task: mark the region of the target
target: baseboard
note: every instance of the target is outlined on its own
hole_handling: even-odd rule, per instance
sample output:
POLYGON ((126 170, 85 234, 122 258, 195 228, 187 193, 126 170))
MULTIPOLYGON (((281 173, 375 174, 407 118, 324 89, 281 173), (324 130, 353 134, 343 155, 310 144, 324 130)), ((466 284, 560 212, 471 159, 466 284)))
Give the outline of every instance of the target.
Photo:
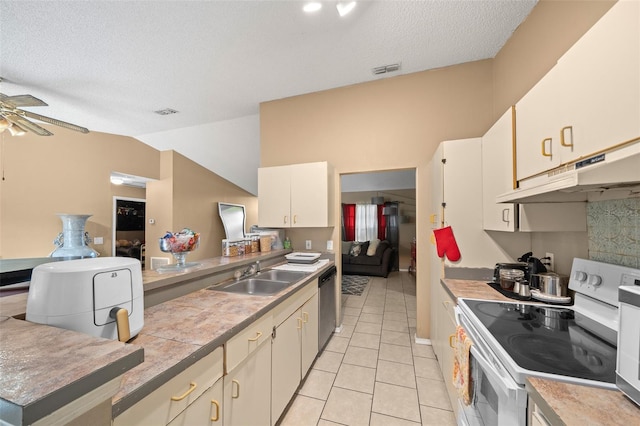
POLYGON ((429 339, 420 338, 415 335, 414 334, 416 344, 427 345, 431 346, 432 344, 431 340, 429 339))

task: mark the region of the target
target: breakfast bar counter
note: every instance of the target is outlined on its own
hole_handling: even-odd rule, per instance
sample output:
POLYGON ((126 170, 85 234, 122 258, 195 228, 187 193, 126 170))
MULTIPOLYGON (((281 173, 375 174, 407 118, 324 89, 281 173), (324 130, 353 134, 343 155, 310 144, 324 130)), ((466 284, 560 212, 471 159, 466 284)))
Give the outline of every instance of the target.
MULTIPOLYGON (((35 399, 55 393, 62 389, 60 370, 51 363, 53 352, 66 361, 66 367, 75 374, 69 376, 69 381, 91 373, 91 368, 100 369, 111 364, 111 353, 102 347, 117 348, 126 355, 137 356, 139 361, 119 370, 119 374, 124 373, 112 401, 112 418, 116 417, 177 374, 209 354, 247 326, 310 282, 334 264, 330 261, 292 285, 271 296, 227 293, 207 288, 233 277, 233 272, 259 260, 262 265, 282 263, 287 251, 277 251, 267 254, 205 260, 195 270, 160 274, 154 271, 143 272, 145 306, 148 292, 169 287, 188 287, 186 294, 145 307, 144 326, 140 333, 126 344, 110 340, 96 338, 76 332, 32 323, 5 316, 0 323, 1 344, 0 381, 2 402, 15 400, 17 405, 28 406, 31 402, 30 396, 34 389, 39 389, 43 395, 35 395, 35 399), (20 368, 24 363, 19 355, 23 346, 30 346, 29 359, 45 370, 40 374, 31 374, 37 370, 20 368), (39 333, 21 333, 33 337, 31 346, 11 337, 19 334, 18 329, 26 327, 39 333), (200 289, 190 291, 189 283, 197 283, 200 289), (66 351, 75 351, 76 356, 64 357, 66 351), (62 339, 56 344, 58 335, 67 335, 67 340, 62 339), (75 362, 76 358, 84 354, 88 355, 81 361, 75 362), (83 348, 69 344, 69 338, 83 348), (92 362, 91 354, 102 362, 92 362), (204 281, 208 286, 204 288, 202 278, 211 278, 204 281), (35 386, 34 381, 38 381, 41 386, 35 386), (21 380, 28 376, 30 380, 21 380)), ((13 299, 12 312, 19 317, 26 307, 13 299)), ((4 314, 7 303, 0 306, 4 314)), ((92 388, 82 388, 86 392, 92 388)))

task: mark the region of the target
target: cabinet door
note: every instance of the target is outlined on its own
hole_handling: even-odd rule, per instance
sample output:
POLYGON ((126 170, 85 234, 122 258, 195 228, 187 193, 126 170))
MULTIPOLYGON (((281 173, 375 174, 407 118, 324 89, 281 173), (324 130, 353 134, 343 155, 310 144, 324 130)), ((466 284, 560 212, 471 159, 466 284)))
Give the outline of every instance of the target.
POLYGON ((301 310, 297 310, 281 324, 275 329, 275 336, 272 340, 272 374, 271 391, 272 399, 271 403, 272 411, 272 423, 275 424, 295 392, 301 380, 301 337, 303 326, 303 320, 301 310))
POLYGON ((221 378, 210 388, 206 391, 192 404, 169 424, 172 426, 210 425, 223 425, 222 415, 223 387, 223 379, 221 378))
POLYGON ((440 307, 441 317, 439 334, 442 339, 442 356, 439 362, 444 381, 448 392, 452 407, 457 407, 457 392, 452 381, 454 353, 449 342, 450 336, 454 336, 456 331, 456 326, 454 314, 455 303, 446 291, 444 287, 440 286, 440 307))
POLYGON ((516 131, 517 149, 516 153, 517 165, 517 179, 521 180, 558 166, 561 162, 561 151, 559 133, 564 121, 560 116, 558 104, 558 98, 562 90, 562 82, 554 66, 516 105, 516 131))
POLYGON ((512 190, 515 177, 513 166, 514 155, 513 148, 513 122, 515 118, 514 108, 510 108, 491 128, 482 138, 482 181, 483 203, 483 229, 489 230, 514 232, 517 228, 516 219, 516 204, 499 204, 495 202, 496 196, 512 190))
POLYGON ((635 138, 640 137, 640 3, 636 1, 622 1, 615 4, 558 62, 556 68, 563 85, 562 97, 557 99, 564 121, 561 126, 572 126, 571 131, 567 131, 566 138, 570 144, 573 136, 573 147, 563 148, 563 162, 574 160, 582 156, 590 156, 598 151, 635 138))
POLYGON ((318 351, 319 314, 318 295, 317 293, 303 305, 301 309, 301 315, 303 320, 303 324, 301 340, 301 353, 302 357, 301 372, 301 376, 304 377, 311 366, 317 355, 318 351))
POLYGON ((290 227, 290 170, 289 166, 282 166, 278 167, 258 168, 258 201, 259 205, 258 214, 258 222, 260 227, 273 227, 277 228, 290 227))
POLYGON ((324 227, 334 225, 330 222, 329 193, 329 176, 328 163, 324 162, 291 165, 291 227, 324 227))
POLYGON ((238 366, 224 377, 224 392, 223 413, 225 426, 250 426, 270 425, 271 361, 271 345, 266 341, 238 366))

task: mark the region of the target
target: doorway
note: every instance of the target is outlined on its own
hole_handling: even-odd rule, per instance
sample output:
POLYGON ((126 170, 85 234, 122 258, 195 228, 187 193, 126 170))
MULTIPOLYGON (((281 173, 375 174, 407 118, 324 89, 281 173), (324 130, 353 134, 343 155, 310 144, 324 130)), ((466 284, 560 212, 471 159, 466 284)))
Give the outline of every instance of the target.
MULTIPOLYGON (((386 208, 388 222, 394 226, 387 230, 387 235, 394 245, 395 255, 395 264, 393 270, 410 270, 412 255, 412 245, 416 236, 416 168, 411 169, 344 174, 340 174, 341 184, 341 203, 348 203, 355 204, 360 203, 383 204, 386 208)), ((341 232, 341 240, 345 239, 341 232)))
POLYGON ((145 258, 145 218, 146 200, 144 199, 121 197, 115 196, 113 203, 113 216, 112 255, 119 257, 129 257, 136 258, 141 261, 143 269, 145 258))

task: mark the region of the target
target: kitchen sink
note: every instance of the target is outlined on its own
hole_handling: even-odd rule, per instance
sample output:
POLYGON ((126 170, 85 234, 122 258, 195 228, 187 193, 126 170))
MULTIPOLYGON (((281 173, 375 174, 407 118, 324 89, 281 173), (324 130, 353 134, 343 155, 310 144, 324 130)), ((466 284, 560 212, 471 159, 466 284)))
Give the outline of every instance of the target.
POLYGON ((293 282, 270 280, 272 279, 253 278, 249 278, 215 287, 211 287, 208 289, 220 291, 243 294, 256 295, 272 295, 292 285, 293 282))
POLYGON ((272 269, 270 270, 264 271, 257 274, 255 278, 263 279, 267 279, 277 281, 284 281, 292 283, 300 280, 309 274, 305 272, 294 271, 280 270, 272 269))

